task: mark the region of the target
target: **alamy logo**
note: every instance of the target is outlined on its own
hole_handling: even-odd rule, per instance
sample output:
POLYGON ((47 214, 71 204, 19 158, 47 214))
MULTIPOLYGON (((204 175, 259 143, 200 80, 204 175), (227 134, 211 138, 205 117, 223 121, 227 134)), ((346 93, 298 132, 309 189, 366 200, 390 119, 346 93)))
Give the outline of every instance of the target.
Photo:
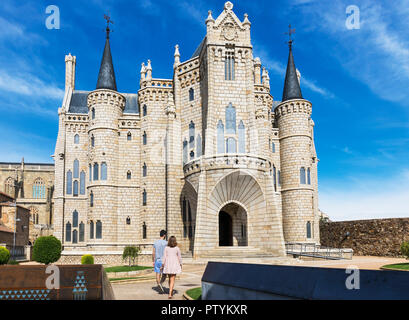
POLYGON ((51 290, 52 289, 60 289, 60 272, 59 268, 55 265, 48 265, 46 269, 46 274, 50 274, 51 275, 47 277, 46 282, 46 288, 51 290))
POLYGON ((351 30, 356 29, 360 29, 360 11, 358 6, 354 5, 349 5, 346 9, 347 18, 345 24, 347 29, 351 30))
POLYGON ((50 14, 49 15, 46 19, 45 24, 48 30, 49 29, 60 29, 60 11, 58 6, 54 5, 50 5, 46 7, 46 14, 50 14))
POLYGON ((346 274, 350 274, 347 278, 345 282, 345 285, 348 290, 352 290, 356 289, 356 290, 360 289, 360 274, 359 270, 357 266, 348 266, 348 267, 346 270, 346 274))

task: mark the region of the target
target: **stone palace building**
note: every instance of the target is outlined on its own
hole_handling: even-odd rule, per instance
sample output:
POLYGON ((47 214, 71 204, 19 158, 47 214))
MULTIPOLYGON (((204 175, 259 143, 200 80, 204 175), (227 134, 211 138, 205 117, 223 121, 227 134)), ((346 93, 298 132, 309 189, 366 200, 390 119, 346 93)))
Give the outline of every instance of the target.
POLYGON ((150 59, 141 68, 140 88, 133 93, 121 93, 117 89, 111 52, 109 26, 95 91, 84 91, 75 89, 76 56, 66 55, 65 97, 59 112, 59 131, 55 149, 54 234, 64 243, 63 261, 73 261, 85 253, 92 253, 98 262, 117 262, 125 245, 140 245, 148 251, 149 246, 157 238, 161 229, 168 229, 168 235, 175 235, 183 253, 192 252, 194 258, 234 255, 254 257, 261 256, 285 256, 285 242, 319 243, 319 221, 317 179, 317 158, 314 141, 311 103, 302 97, 299 74, 295 68, 291 40, 289 44, 289 55, 282 100, 277 102, 270 93, 269 75, 258 57, 254 57, 250 34, 251 24, 247 15, 241 20, 234 14, 232 2, 226 2, 222 12, 215 20, 210 11, 206 20, 207 33, 190 59, 181 62, 179 48, 175 47, 173 73, 170 79, 154 79, 150 59))

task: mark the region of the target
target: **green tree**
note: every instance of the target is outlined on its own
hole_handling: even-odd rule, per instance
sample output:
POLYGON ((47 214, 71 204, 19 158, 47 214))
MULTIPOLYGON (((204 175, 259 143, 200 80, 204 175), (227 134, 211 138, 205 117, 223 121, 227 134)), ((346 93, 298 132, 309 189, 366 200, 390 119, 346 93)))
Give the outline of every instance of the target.
POLYGON ((409 258, 409 241, 406 241, 401 244, 401 248, 400 248, 402 255, 404 255, 408 260, 409 258))
POLYGON ((6 263, 8 262, 10 257, 10 253, 9 250, 4 247, 0 247, 0 265, 8 264, 6 263))
POLYGON ((85 265, 94 264, 94 257, 90 254, 86 254, 81 257, 81 264, 85 265))
POLYGON ((122 254, 123 260, 124 260, 128 259, 129 263, 129 266, 131 266, 131 260, 133 265, 135 264, 135 258, 136 260, 141 250, 140 247, 130 246, 128 246, 124 248, 123 255, 122 254))
POLYGON ((43 236, 36 239, 34 244, 33 251, 33 260, 41 263, 48 264, 58 261, 61 255, 62 248, 61 241, 56 238, 57 237, 51 236, 43 236))

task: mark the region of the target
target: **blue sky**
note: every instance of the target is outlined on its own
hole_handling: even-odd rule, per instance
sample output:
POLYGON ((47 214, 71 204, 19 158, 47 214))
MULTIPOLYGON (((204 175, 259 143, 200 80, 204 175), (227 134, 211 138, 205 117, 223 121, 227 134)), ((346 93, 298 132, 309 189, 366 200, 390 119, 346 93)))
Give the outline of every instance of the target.
MULTIPOLYGON (((285 33, 290 22, 296 29, 294 48, 295 64, 302 74, 301 85, 304 97, 312 102, 316 146, 319 158, 320 208, 334 220, 343 220, 409 216, 409 32, 409 0, 381 1, 365 0, 331 1, 295 0, 283 1, 233 0, 235 14, 241 19, 246 12, 252 24, 252 39, 255 55, 270 72, 271 91, 276 101, 281 99, 288 50, 285 33), (347 5, 357 5, 360 10, 360 29, 348 30, 345 25, 347 5)), ((174 44, 179 44, 182 61, 189 58, 206 33, 204 23, 208 10, 212 10, 215 19, 223 9, 224 1, 150 0, 126 1, 93 0, 85 1, 19 1, 3 0, 0 4, 0 116, 0 161, 20 161, 23 156, 26 162, 51 162, 58 128, 57 110, 62 104, 65 74, 64 55, 70 53, 77 56, 76 89, 91 90, 95 88, 104 42, 104 25, 103 14, 109 12, 114 22, 111 45, 118 88, 120 92, 138 92, 140 64, 151 58, 154 78, 172 78, 174 44), (45 25, 47 5, 59 6, 61 19, 59 30, 48 30, 45 25)))

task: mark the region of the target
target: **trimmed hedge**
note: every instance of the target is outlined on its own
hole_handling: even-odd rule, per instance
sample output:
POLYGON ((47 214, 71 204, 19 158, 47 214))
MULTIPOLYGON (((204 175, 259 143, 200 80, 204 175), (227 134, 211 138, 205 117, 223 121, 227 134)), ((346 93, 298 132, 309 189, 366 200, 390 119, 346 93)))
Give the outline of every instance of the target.
POLYGON ((81 256, 81 264, 85 265, 89 265, 94 264, 94 257, 92 255, 88 254, 81 256))
POLYGON ((61 255, 62 248, 60 240, 53 236, 42 236, 37 239, 34 244, 33 251, 33 260, 40 263, 49 264, 58 261, 61 255))
POLYGON ((0 265, 8 264, 7 263, 10 258, 10 254, 9 250, 4 247, 0 247, 0 265))

